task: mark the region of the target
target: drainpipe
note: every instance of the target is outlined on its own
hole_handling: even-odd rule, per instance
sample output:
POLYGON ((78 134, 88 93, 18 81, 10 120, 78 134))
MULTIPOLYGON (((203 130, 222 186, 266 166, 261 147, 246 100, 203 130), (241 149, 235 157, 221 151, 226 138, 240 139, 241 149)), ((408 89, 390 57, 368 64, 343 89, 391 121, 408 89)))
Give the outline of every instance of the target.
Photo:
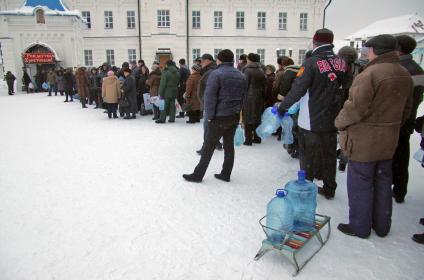
POLYGON ((190 64, 189 47, 189 0, 186 0, 186 48, 187 66, 191 65, 190 64))
POLYGON ((326 10, 330 5, 332 1, 333 0, 329 0, 324 9, 323 18, 323 28, 325 28, 325 22, 326 14, 326 10))
POLYGON ((138 11, 138 35, 139 55, 139 59, 142 59, 142 48, 141 31, 141 27, 140 6, 140 0, 137 1, 138 11))

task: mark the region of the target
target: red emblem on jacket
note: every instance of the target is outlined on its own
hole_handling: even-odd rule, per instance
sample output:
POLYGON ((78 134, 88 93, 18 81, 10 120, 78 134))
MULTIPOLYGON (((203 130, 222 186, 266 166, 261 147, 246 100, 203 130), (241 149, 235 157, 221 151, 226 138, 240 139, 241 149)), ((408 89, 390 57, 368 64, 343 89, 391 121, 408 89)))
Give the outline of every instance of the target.
POLYGON ((329 73, 328 75, 329 79, 333 82, 336 78, 337 80, 337 75, 336 74, 332 72, 333 73, 329 73))

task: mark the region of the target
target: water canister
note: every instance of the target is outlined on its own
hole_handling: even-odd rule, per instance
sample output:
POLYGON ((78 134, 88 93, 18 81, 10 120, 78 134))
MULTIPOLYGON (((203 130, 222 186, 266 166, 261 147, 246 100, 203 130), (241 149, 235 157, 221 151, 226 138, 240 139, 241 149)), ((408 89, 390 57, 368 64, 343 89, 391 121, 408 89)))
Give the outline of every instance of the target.
POLYGON ((270 107, 266 109, 262 115, 261 119, 261 123, 259 127, 256 130, 257 135, 262 139, 264 139, 270 136, 270 135, 276 131, 281 124, 282 119, 278 112, 278 111, 277 107, 270 107))
POLYGON ((287 191, 283 189, 278 189, 276 192, 276 196, 268 203, 267 208, 266 227, 267 225, 266 232, 269 240, 274 243, 281 243, 285 236, 285 232, 291 232, 293 229, 293 225, 294 219, 293 214, 293 208, 290 202, 287 198, 287 191))
POLYGON ((285 186, 286 191, 287 189, 288 195, 287 197, 290 202, 293 208, 294 216, 294 232, 305 231, 311 231, 315 229, 315 218, 317 203, 317 186, 313 182, 306 180, 306 173, 303 169, 298 172, 298 179, 290 181, 285 186))
POLYGON ((282 129, 281 142, 284 144, 293 144, 294 140, 292 129, 293 129, 293 120, 288 112, 286 112, 282 120, 281 127, 282 125, 282 129))

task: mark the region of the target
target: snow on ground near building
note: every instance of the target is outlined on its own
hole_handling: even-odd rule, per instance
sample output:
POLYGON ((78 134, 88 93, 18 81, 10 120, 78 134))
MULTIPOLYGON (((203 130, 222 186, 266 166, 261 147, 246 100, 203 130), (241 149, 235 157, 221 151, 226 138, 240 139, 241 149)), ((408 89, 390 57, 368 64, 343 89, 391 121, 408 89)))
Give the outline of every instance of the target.
MULTIPOLYGON (((213 174, 220 171, 224 152, 216 152, 202 184, 187 183, 180 177, 183 173, 192 171, 199 158, 194 151, 201 147, 202 125, 188 125, 180 119, 174 124, 157 125, 152 122, 150 116, 129 120, 109 120, 102 110, 82 109, 78 103, 63 104, 63 97, 47 97, 43 94, 7 96, 3 91, 0 97, 0 148, 0 280, 31 279, 226 279, 291 279, 292 268, 287 261, 276 253, 270 253, 257 262, 253 261, 264 237, 257 221, 264 215, 267 202, 273 197, 275 189, 296 176, 298 162, 290 158, 274 137, 255 147, 237 147, 235 166, 231 184, 213 179, 213 174)), ((411 177, 409 191, 405 204, 394 206, 392 231, 387 238, 380 238, 373 234, 366 240, 345 236, 335 229, 338 223, 347 221, 348 213, 346 186, 346 174, 337 174, 338 187, 335 199, 331 201, 318 197, 318 212, 332 217, 333 232, 327 244, 295 279, 303 279, 422 279, 424 247, 411 241, 412 234, 424 231, 424 227, 418 224, 419 218, 424 217, 424 171, 417 162, 411 160, 411 177)), ((418 148, 419 137, 416 133, 412 138, 412 152, 418 148)))

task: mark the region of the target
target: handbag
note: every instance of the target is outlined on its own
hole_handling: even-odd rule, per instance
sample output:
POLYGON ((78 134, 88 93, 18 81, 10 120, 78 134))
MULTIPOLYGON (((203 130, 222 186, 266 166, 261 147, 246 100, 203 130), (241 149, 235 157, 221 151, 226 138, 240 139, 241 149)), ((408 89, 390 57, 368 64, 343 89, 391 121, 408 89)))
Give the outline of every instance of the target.
POLYGON ((122 108, 126 108, 130 106, 130 104, 128 98, 125 97, 121 99, 119 103, 119 106, 122 108))

